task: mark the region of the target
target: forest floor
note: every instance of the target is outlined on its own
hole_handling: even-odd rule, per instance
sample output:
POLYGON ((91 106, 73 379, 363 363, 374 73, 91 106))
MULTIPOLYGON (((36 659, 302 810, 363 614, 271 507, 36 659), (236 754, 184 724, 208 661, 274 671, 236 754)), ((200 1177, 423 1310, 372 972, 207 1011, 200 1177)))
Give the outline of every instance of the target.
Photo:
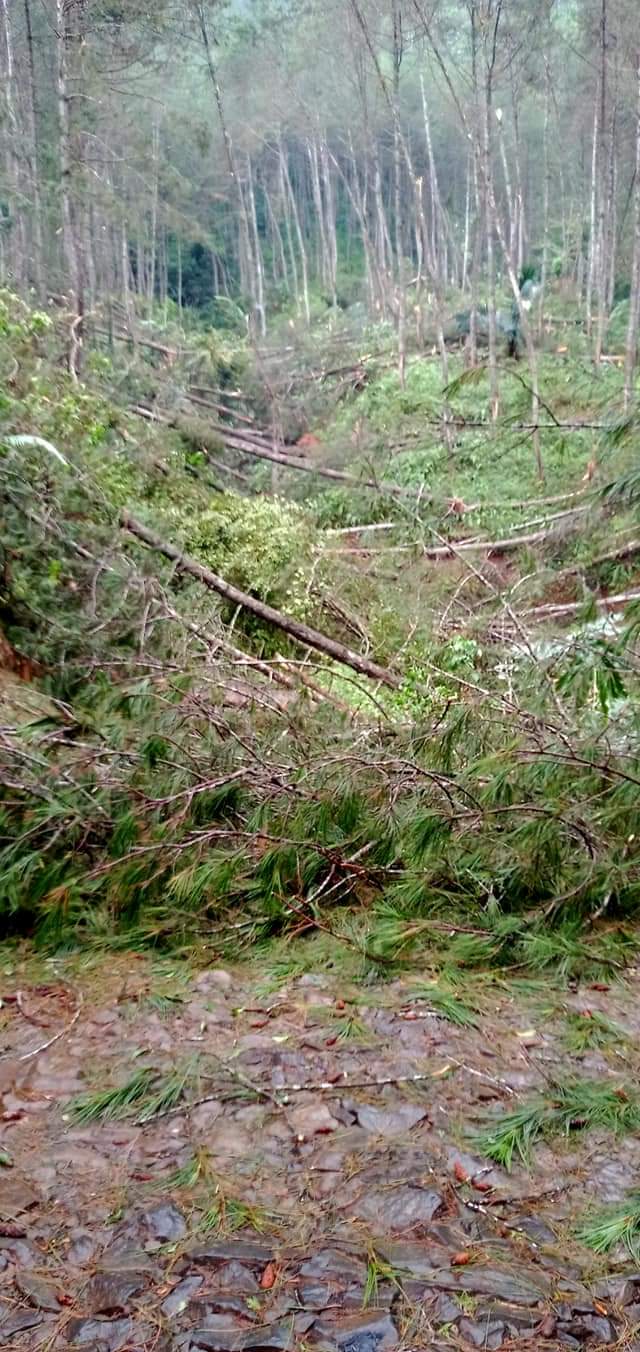
POLYGON ((388 1349, 615 1347, 640 1350, 640 1276, 627 1256, 599 1259, 574 1237, 589 1207, 624 1198, 640 1167, 640 1136, 612 1134, 577 1118, 570 1132, 535 1143, 529 1166, 493 1167, 473 1138, 484 1126, 581 1077, 615 1087, 622 1100, 640 1070, 640 971, 629 970, 623 983, 569 989, 477 974, 463 990, 474 1023, 458 1027, 436 1013, 407 977, 376 985, 344 983, 337 973, 301 974, 278 986, 258 967, 197 971, 184 964, 137 954, 39 959, 5 949, 0 966, 0 1121, 0 1344, 13 1349, 82 1347, 101 1352, 174 1349, 340 1349, 344 1352, 383 1352, 388 1349), (600 1047, 585 1046, 576 1028, 590 1018, 611 1032, 600 1047), (107 1090, 131 1084, 128 1105, 107 1090))

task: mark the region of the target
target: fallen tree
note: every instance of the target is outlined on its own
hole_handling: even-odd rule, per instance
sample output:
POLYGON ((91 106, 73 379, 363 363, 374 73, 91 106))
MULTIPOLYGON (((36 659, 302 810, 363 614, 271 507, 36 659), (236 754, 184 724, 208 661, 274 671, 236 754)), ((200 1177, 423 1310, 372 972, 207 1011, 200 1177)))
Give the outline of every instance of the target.
POLYGON ((400 686, 400 680, 392 671, 373 662, 326 635, 245 593, 158 535, 126 511, 121 513, 120 524, 128 532, 157 552, 175 563, 179 571, 193 577, 205 586, 233 604, 249 611, 265 622, 279 629, 304 647, 313 649, 352 669, 362 675, 393 688, 400 686))

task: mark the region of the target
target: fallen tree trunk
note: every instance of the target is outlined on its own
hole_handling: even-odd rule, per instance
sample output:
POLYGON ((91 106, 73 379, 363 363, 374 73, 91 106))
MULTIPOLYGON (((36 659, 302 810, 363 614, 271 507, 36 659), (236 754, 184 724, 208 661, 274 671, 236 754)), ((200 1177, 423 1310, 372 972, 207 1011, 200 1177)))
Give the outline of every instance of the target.
POLYGON ((515 550, 523 546, 538 544, 552 537, 553 531, 542 530, 530 535, 489 541, 477 540, 463 541, 452 541, 450 545, 434 546, 424 546, 417 542, 408 545, 372 547, 363 546, 357 547, 344 547, 323 549, 324 553, 348 555, 352 554, 365 555, 371 553, 392 553, 413 551, 428 559, 448 559, 463 553, 502 553, 515 550))
POLYGON ((164 540, 127 512, 122 512, 119 523, 127 531, 157 552, 175 563, 179 571, 188 574, 233 604, 249 611, 265 622, 279 629, 304 646, 318 651, 363 675, 396 689, 400 684, 399 678, 387 668, 380 666, 320 632, 241 591, 169 542, 164 540))
POLYGON ((289 469, 300 471, 335 481, 349 484, 360 489, 366 488, 392 496, 415 500, 418 493, 391 482, 360 477, 347 472, 317 464, 301 457, 288 455, 284 450, 279 450, 260 440, 257 434, 237 432, 222 425, 210 429, 197 421, 174 415, 169 422, 184 438, 205 451, 219 451, 221 444, 232 450, 252 457, 281 465, 289 469))
MULTIPOLYGON (((585 608, 585 600, 573 603, 557 604, 551 603, 539 606, 521 613, 526 619, 530 619, 576 615, 585 608)), ((598 610, 610 611, 615 610, 632 602, 640 600, 640 591, 636 590, 630 592, 604 597, 594 598, 593 602, 598 610)))

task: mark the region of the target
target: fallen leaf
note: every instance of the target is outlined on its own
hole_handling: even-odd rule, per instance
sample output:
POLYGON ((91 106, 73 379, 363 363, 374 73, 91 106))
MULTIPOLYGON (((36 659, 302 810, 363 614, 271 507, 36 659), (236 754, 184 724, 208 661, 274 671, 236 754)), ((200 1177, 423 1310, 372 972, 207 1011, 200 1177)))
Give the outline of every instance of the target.
POLYGON ((467 1251, 460 1251, 452 1256, 450 1260, 452 1267, 465 1266, 471 1262, 471 1254, 467 1251))
POLYGON ((260 1280, 260 1288, 263 1290, 271 1290, 275 1284, 277 1279, 278 1271, 276 1264, 272 1262, 267 1264, 260 1280))
POLYGON ((473 1188, 477 1191, 483 1193, 491 1192, 493 1189, 492 1185, 484 1179, 475 1178, 471 1180, 473 1188))
POLYGON ((454 1166, 454 1175, 458 1182, 465 1183, 469 1181, 469 1175, 460 1160, 456 1160, 454 1166))

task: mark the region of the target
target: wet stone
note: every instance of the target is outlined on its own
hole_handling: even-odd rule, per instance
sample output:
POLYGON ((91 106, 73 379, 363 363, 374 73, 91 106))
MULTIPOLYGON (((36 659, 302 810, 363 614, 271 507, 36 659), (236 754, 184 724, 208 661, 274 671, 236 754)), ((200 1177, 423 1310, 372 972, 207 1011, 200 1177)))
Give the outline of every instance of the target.
POLYGON ((190 1261, 208 1265, 220 1264, 233 1260, 243 1263, 259 1265, 265 1265, 274 1257, 274 1246, 256 1242, 239 1240, 213 1242, 206 1246, 191 1250, 189 1256, 190 1261))
POLYGON ((95 1239, 89 1233, 81 1232, 72 1238, 72 1242, 67 1252, 66 1258, 71 1265, 81 1267, 89 1263, 93 1258, 97 1249, 97 1245, 95 1239))
POLYGON ((324 1277, 328 1275, 335 1275, 339 1280, 364 1278, 366 1274, 365 1264, 359 1257, 344 1250, 332 1248, 327 1248, 300 1266, 300 1276, 305 1277, 324 1277))
POLYGON ((129 1318, 111 1320, 81 1319, 76 1318, 69 1321, 67 1328, 67 1338, 70 1345, 89 1346, 92 1352, 115 1352, 119 1352, 129 1344, 137 1345, 132 1336, 134 1326, 133 1321, 129 1318))
POLYGON ((44 1317, 42 1312, 32 1311, 18 1311, 11 1314, 0 1323, 0 1334, 3 1340, 9 1340, 24 1331, 34 1329, 42 1324, 44 1317))
POLYGON ((145 1215, 145 1224, 154 1238, 163 1243, 176 1241, 184 1237, 187 1232, 187 1228, 183 1215, 173 1203, 163 1203, 145 1215))
POLYGON ((319 1103, 296 1108, 288 1113, 288 1120, 292 1129, 298 1137, 305 1138, 320 1134, 326 1134, 334 1132, 340 1124, 325 1104, 319 1103))
POLYGON ((37 1193, 25 1182, 18 1177, 14 1178, 3 1177, 2 1186, 0 1193, 0 1219, 7 1220, 12 1220, 26 1212, 36 1205, 40 1199, 37 1193))
POLYGON ((169 1318, 175 1317, 185 1311, 203 1283, 203 1277, 188 1277, 177 1284, 172 1291, 161 1304, 161 1309, 164 1315, 169 1318))
POLYGON ((532 1273, 530 1282, 520 1276, 516 1277, 497 1269, 483 1269, 478 1267, 461 1272, 458 1278, 460 1288, 472 1294, 489 1295, 517 1305, 534 1306, 548 1293, 548 1284, 539 1273, 532 1273))
POLYGON ((216 1274, 216 1287, 226 1289, 245 1294, 253 1294, 259 1290, 259 1284, 249 1268, 234 1260, 223 1265, 216 1274))
POLYGON ((489 1352, 493 1352, 501 1346, 505 1336, 505 1326, 499 1322, 478 1321, 465 1317, 460 1320, 458 1327, 461 1336, 470 1344, 475 1347, 489 1349, 489 1352))
MULTIPOLYGON (((460 1306, 446 1293, 442 1292, 437 1295, 433 1304, 431 1311, 434 1322, 441 1324, 448 1324, 453 1323, 460 1317, 460 1306)), ((410 1298, 411 1292, 407 1292, 410 1298)), ((403 1284, 405 1291, 406 1286, 403 1284)))
POLYGON ((27 1272, 21 1272, 16 1275, 15 1282, 18 1291, 37 1309, 53 1313, 59 1312, 61 1307, 54 1288, 35 1273, 27 1272))
POLYGON ((397 1188, 377 1189, 366 1192, 349 1210, 351 1214, 371 1223, 377 1223, 387 1231, 401 1232, 410 1230, 419 1225, 426 1225, 431 1221, 443 1204, 442 1196, 438 1192, 406 1186, 397 1188))
POLYGON ((332 1323, 324 1320, 318 1322, 313 1330, 342 1352, 386 1352, 399 1346, 399 1336, 395 1325, 388 1311, 372 1309, 365 1313, 361 1313, 332 1323))
POLYGON ((110 1314, 126 1310, 132 1297, 141 1291, 145 1284, 144 1277, 125 1272, 104 1272, 96 1275, 91 1281, 83 1297, 83 1305, 91 1314, 110 1314))
POLYGON ((358 1123, 364 1130, 373 1134, 385 1136, 395 1136, 405 1133, 429 1116, 428 1109, 408 1102, 390 1106, 356 1105, 355 1109, 358 1123))
POLYGON ((574 1337, 581 1343, 587 1342, 591 1345, 609 1345, 616 1341, 616 1334, 612 1322, 606 1318, 595 1315, 591 1316, 583 1316, 562 1327, 561 1331, 565 1332, 574 1337))
POLYGON ((335 1294, 335 1288, 328 1284, 316 1283, 308 1283, 302 1285, 297 1288, 297 1292, 301 1305, 309 1309, 322 1310, 330 1304, 335 1294))
POLYGON ((192 1330, 185 1340, 176 1340, 175 1347, 180 1352, 242 1352, 253 1348, 255 1352, 272 1352, 294 1352, 298 1336, 293 1330, 291 1320, 278 1324, 274 1324, 257 1329, 241 1330, 232 1328, 215 1330, 202 1329, 192 1330))

